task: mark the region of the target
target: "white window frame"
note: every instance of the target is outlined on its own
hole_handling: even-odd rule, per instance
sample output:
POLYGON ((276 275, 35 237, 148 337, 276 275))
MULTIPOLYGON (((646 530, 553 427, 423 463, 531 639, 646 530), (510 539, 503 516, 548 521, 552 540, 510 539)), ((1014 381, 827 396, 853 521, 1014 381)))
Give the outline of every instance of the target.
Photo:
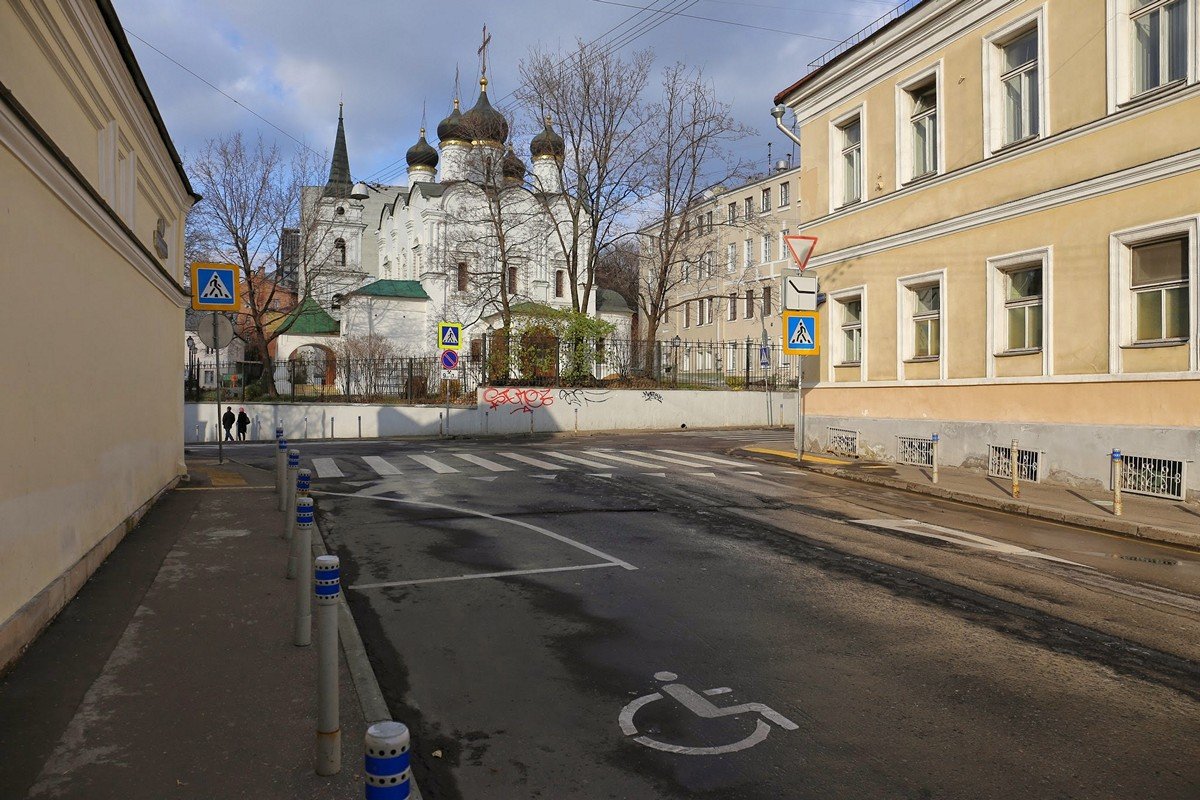
POLYGON ((779 236, 779 256, 778 260, 786 260, 789 256, 788 250, 786 242, 786 237, 790 235, 790 229, 781 229, 779 236))
POLYGON ((743 297, 745 305, 743 319, 753 319, 755 316, 755 310, 756 294, 754 288, 747 288, 743 297))
POLYGON ((778 208, 783 208, 790 205, 790 181, 785 181, 778 184, 779 196, 779 201, 777 205, 778 208))
POLYGON ((1137 245, 1148 243, 1161 239, 1183 236, 1188 238, 1188 273, 1189 333, 1186 345, 1189 351, 1189 371, 1200 371, 1200 327, 1197 323, 1197 313, 1200 308, 1200 271, 1198 271, 1197 242, 1200 217, 1191 216, 1118 231, 1110 235, 1110 330, 1118 332, 1116 336, 1110 336, 1110 373, 1124 373, 1123 357, 1125 349, 1184 346, 1175 341, 1135 343, 1135 298, 1132 286, 1132 248, 1137 245))
POLYGON ((727 312, 727 321, 733 322, 737 320, 737 303, 738 297, 736 292, 729 294, 728 298, 729 306, 727 312))
POLYGON ((1052 130, 1049 114, 1050 106, 1048 92, 1048 29, 1046 23, 1046 4, 1036 9, 988 35, 983 42, 984 108, 984 158, 989 157, 999 152, 1047 137, 1052 130), (1003 93, 999 79, 1003 71, 1003 47, 1035 28, 1037 32, 1038 48, 1038 129, 1032 137, 1008 144, 1004 142, 1004 124, 1003 93))
POLYGON ((1188 45, 1186 77, 1183 81, 1161 85, 1156 88, 1135 94, 1133 87, 1133 23, 1131 17, 1132 0, 1106 0, 1107 38, 1107 68, 1108 112, 1114 114, 1122 105, 1147 101, 1164 94, 1170 94, 1176 89, 1195 83, 1200 72, 1200 1, 1191 0, 1188 15, 1188 45))
POLYGON ((761 188, 759 205, 761 213, 769 212, 772 208, 772 199, 770 186, 761 188))
POLYGON ((770 234, 762 234, 760 246, 761 248, 761 259, 760 263, 766 264, 771 262, 773 260, 771 256, 771 238, 770 234))
POLYGON ((932 178, 945 172, 945 125, 944 100, 943 62, 939 60, 936 64, 915 74, 896 86, 896 164, 896 188, 899 189, 910 182, 932 178), (932 82, 935 86, 936 118, 936 134, 937 140, 935 152, 936 167, 932 172, 914 176, 913 139, 912 118, 914 107, 914 91, 932 82))
POLYGON ((846 288, 830 293, 832 322, 829 333, 829 347, 833 356, 830 360, 829 369, 829 380, 833 382, 835 375, 835 367, 857 366, 860 371, 860 380, 867 380, 868 340, 867 285, 859 285, 846 288), (858 362, 847 362, 842 332, 845 326, 844 303, 857 299, 861 304, 861 308, 859 328, 860 332, 860 357, 858 362))
POLYGON ((947 270, 944 268, 923 273, 897 278, 897 355, 897 373, 899 380, 905 380, 906 364, 914 359, 915 340, 912 316, 915 311, 915 289, 935 284, 939 285, 939 354, 936 361, 939 365, 939 380, 946 380, 948 376, 948 324, 949 314, 947 270))
POLYGON ((831 211, 864 203, 867 199, 866 195, 868 167, 866 142, 867 138, 867 121, 865 105, 860 105, 830 121, 829 138, 829 207, 831 211), (858 200, 845 202, 846 190, 844 186, 842 160, 844 149, 844 128, 857 120, 859 126, 860 135, 859 148, 859 175, 858 200))
POLYGON ((751 196, 744 199, 744 214, 746 219, 748 220, 755 214, 753 194, 751 196))
POLYGON ((728 273, 733 273, 736 268, 736 243, 731 242, 727 246, 727 261, 726 268, 728 273))
POLYGON ((744 268, 748 269, 754 265, 753 256, 753 240, 747 237, 744 241, 743 254, 744 268))
POLYGON ((1038 351, 1033 350, 1008 353, 1007 346, 1006 282, 1009 274, 1026 268, 1039 267, 1042 271, 1042 342, 1040 350, 1043 376, 1053 375, 1053 348, 1054 336, 1053 313, 1053 247, 1047 246, 993 257, 987 259, 987 306, 986 349, 987 353, 986 376, 991 379, 996 376, 997 359, 1028 352, 1033 353, 1038 351))

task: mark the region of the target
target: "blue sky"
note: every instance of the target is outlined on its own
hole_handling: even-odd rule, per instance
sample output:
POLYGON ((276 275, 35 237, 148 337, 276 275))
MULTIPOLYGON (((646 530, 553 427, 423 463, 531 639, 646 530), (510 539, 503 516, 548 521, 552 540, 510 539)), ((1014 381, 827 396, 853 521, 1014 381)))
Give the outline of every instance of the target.
POLYGON ((893 7, 891 0, 557 0, 461 0, 451 3, 429 0, 315 2, 307 0, 113 0, 175 143, 185 157, 206 139, 236 130, 262 134, 288 150, 297 147, 292 137, 322 153, 331 150, 339 100, 344 100, 351 168, 356 177, 404 182, 392 165, 416 139, 424 105, 430 130, 450 110, 456 64, 459 68, 465 105, 473 104, 477 90, 479 42, 484 23, 492 36, 489 64, 490 95, 495 103, 516 88, 519 61, 531 47, 569 48, 577 37, 590 41, 621 25, 610 36, 642 34, 621 51, 651 47, 661 67, 677 61, 700 66, 739 120, 760 132, 740 145, 743 155, 766 164, 767 143, 772 141, 776 158, 790 150, 790 142, 775 130, 768 112, 774 94, 800 77, 812 59, 893 7), (682 13, 653 17, 636 9, 648 6, 682 13), (147 45, 167 55, 221 90, 213 89, 147 45))

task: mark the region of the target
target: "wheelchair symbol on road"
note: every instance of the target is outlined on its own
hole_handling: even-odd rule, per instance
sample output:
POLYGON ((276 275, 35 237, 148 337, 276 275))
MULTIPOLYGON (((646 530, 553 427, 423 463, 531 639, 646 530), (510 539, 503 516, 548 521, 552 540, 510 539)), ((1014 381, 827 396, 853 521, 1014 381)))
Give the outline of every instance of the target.
POLYGON ((676 682, 678 675, 664 671, 655 674, 654 678, 663 684, 661 691, 642 696, 628 703, 620 712, 619 721, 622 732, 636 742, 656 750, 687 755, 715 755, 735 752, 753 747, 766 739, 771 729, 769 722, 789 731, 798 729, 797 724, 762 703, 751 703, 722 707, 713 704, 707 697, 730 693, 732 689, 725 687, 709 689, 699 693, 687 686, 676 682), (759 715, 754 731, 739 741, 719 746, 695 747, 677 745, 659 741, 638 732, 634 719, 639 710, 650 703, 663 699, 669 697, 700 718, 709 719, 752 713, 759 715))

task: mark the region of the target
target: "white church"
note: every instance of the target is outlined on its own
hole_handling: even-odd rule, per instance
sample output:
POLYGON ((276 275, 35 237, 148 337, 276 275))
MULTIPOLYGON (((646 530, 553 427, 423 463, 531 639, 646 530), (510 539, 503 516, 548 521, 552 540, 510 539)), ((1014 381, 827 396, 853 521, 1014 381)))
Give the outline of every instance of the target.
MULTIPOLYGON (((440 320, 464 324, 463 352, 476 354, 489 331, 519 327, 521 316, 573 308, 563 244, 555 225, 570 227, 563 184, 564 142, 549 120, 530 144, 532 175, 509 141, 509 122, 489 102, 485 75, 475 107, 463 113, 456 98, 452 112, 437 127, 438 149, 428 143, 422 128, 418 141, 406 151, 407 185, 377 186, 352 182, 342 112, 339 117, 329 179, 324 187, 307 187, 301 223, 314 251, 302 256, 298 279, 301 301, 287 332, 276 339, 276 363, 316 350, 329 354, 338 338, 376 336, 387 340, 398 354, 412 357, 437 353, 437 328, 440 320)), ((620 294, 593 286, 586 308, 588 315, 614 324, 614 338, 629 339, 632 312, 620 294)))

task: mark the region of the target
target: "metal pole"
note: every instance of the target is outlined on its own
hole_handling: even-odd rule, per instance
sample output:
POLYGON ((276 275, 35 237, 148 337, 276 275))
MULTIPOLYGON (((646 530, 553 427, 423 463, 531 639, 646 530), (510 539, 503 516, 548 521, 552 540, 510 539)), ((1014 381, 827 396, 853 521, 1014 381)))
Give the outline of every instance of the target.
POLYGON ((276 483, 281 505, 286 494, 286 463, 288 447, 286 439, 280 438, 277 443, 276 456, 276 483))
POLYGON ((804 365, 806 360, 804 356, 798 356, 797 418, 795 435, 797 458, 798 462, 802 462, 804 457, 805 439, 805 413, 803 387, 804 377, 804 365))
POLYGON ((935 433, 932 436, 932 482, 936 485, 939 481, 939 434, 935 433))
POLYGON ((338 605, 340 594, 340 565, 338 556, 324 555, 317 557, 314 569, 314 594, 317 607, 317 692, 318 696, 316 772, 323 776, 334 775, 340 772, 341 737, 339 700, 338 605))
POLYGON ((1011 443, 1010 452, 1011 488, 1011 495, 1013 499, 1018 499, 1020 494, 1018 460, 1018 440, 1014 439, 1011 443))
POLYGON ((443 379, 445 399, 446 429, 446 437, 450 436, 450 426, 449 424, 450 408, 449 385, 450 381, 443 379))
POLYGON ((407 800, 411 797, 410 748, 410 733, 404 724, 392 721, 384 721, 369 725, 364 738, 364 759, 365 795, 368 800, 387 797, 391 800, 407 800))
MULTIPOLYGON (((313 502, 311 498, 298 498, 296 502, 296 534, 293 540, 293 551, 296 562, 296 575, 306 576, 312 573, 311 535, 314 518, 313 502)), ((299 646, 307 646, 311 643, 312 595, 304 578, 296 581, 296 606, 294 634, 294 645, 299 646)))
MULTIPOLYGON (((215 370, 217 387, 216 394, 216 421, 218 445, 218 463, 223 465, 223 443, 220 406, 221 402, 221 393, 222 383, 220 369, 220 347, 214 347, 215 361, 215 370)), ((215 310, 212 315, 213 321, 213 327, 214 345, 219 345, 221 341, 217 340, 218 325, 218 315, 215 310)))
POLYGON ((296 496, 295 492, 297 475, 299 468, 300 452, 296 449, 290 449, 287 453, 287 462, 285 478, 285 492, 281 493, 280 502, 280 511, 287 511, 294 507, 296 496))
POLYGON ((1122 516, 1123 512, 1122 494, 1123 482, 1123 457, 1121 451, 1114 449, 1112 453, 1113 481, 1113 512, 1115 516, 1122 516))

